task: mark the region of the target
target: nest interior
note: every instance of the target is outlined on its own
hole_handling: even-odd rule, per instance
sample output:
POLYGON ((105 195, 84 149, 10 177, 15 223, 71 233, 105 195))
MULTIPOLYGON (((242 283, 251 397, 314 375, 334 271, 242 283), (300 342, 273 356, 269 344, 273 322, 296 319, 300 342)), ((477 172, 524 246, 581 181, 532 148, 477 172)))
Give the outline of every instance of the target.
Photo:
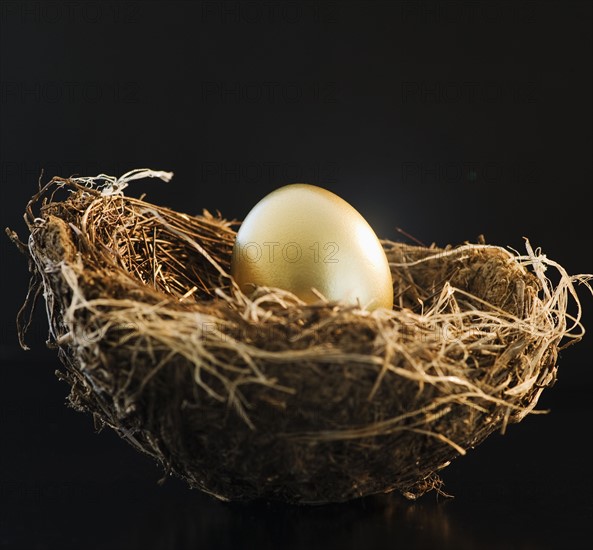
POLYGON ((124 195, 120 189, 77 178, 54 178, 33 197, 24 214, 31 234, 26 245, 11 231, 12 240, 29 256, 31 276, 29 294, 18 319, 21 345, 37 298, 43 293, 51 339, 65 368, 56 373, 70 385, 69 403, 78 410, 92 413, 97 427, 109 426, 133 446, 159 461, 166 473, 184 478, 191 485, 224 500, 269 499, 300 503, 338 502, 379 492, 400 491, 410 499, 442 486, 437 472, 488 436, 532 412, 543 389, 555 383, 558 348, 583 336, 577 319, 567 328, 566 305, 576 279, 587 284, 585 276, 569 277, 559 266, 530 250, 523 256, 484 243, 443 248, 414 246, 383 240, 394 281, 395 309, 370 312, 338 303, 304 304, 289 292, 260 286, 254 295, 243 295, 227 273, 237 224, 207 213, 195 217, 124 195), (542 272, 551 263, 561 271, 560 282, 554 287, 542 272))

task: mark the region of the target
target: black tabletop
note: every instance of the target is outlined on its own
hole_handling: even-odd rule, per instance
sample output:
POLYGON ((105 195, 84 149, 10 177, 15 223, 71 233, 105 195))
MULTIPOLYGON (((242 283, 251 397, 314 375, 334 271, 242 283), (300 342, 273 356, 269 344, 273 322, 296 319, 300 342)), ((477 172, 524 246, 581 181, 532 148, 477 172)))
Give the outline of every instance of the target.
POLYGON ((10 366, 11 392, 5 392, 2 404, 2 452, 0 474, 2 511, 0 544, 5 548, 59 549, 82 548, 384 548, 517 549, 586 548, 590 542, 592 513, 590 410, 557 406, 548 415, 535 415, 509 428, 505 435, 496 434, 442 471, 445 491, 454 497, 449 499, 431 492, 413 503, 396 494, 378 495, 346 503, 320 506, 294 506, 262 502, 248 504, 224 503, 190 488, 180 481, 169 477, 161 486, 158 482, 163 473, 150 458, 139 454, 109 430, 94 434, 91 418, 63 406, 66 386, 53 378, 51 363, 14 361, 10 366), (37 387, 24 404, 22 388, 37 387))

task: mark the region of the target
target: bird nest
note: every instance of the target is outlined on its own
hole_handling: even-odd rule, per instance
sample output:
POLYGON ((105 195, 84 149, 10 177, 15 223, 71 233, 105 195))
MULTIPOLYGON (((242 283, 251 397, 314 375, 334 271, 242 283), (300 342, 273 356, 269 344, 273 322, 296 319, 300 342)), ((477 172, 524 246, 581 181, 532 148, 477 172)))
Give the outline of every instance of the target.
POLYGON ((21 346, 38 295, 44 294, 51 343, 65 367, 56 373, 70 385, 69 403, 77 410, 91 412, 97 427, 109 426, 137 449, 159 461, 167 475, 175 474, 193 486, 224 500, 268 499, 304 503, 337 502, 379 492, 399 491, 411 499, 442 485, 437 472, 495 431, 503 431, 532 412, 543 390, 555 382, 558 349, 583 337, 575 283, 588 284, 588 275, 569 276, 562 267, 526 245, 526 255, 482 243, 443 248, 415 246, 382 240, 393 276, 395 308, 371 311, 325 300, 308 305, 286 290, 258 287, 254 295, 245 295, 228 274, 237 224, 206 212, 196 217, 123 195, 129 180, 149 176, 170 179, 171 173, 135 171, 121 178, 54 178, 30 200, 24 216, 30 232, 27 246, 10 230, 13 241, 29 256, 31 276, 28 297, 18 317, 21 346), (557 269, 560 279, 554 284, 543 274, 549 265, 557 269), (574 318, 566 313, 571 295, 578 306, 574 318))

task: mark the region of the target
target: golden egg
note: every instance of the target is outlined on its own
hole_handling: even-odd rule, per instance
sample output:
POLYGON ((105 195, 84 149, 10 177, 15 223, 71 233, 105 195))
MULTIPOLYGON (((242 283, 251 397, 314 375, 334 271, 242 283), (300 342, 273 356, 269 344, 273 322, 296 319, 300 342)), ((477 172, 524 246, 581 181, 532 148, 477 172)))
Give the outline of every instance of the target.
POLYGON ((256 286, 274 287, 290 291, 307 303, 320 301, 313 288, 329 300, 357 304, 370 310, 382 307, 391 309, 393 305, 393 285, 388 261, 382 246, 368 222, 347 202, 328 190, 312 185, 299 183, 284 186, 270 193, 254 206, 244 220, 237 234, 231 261, 231 274, 244 293, 250 294, 256 286))

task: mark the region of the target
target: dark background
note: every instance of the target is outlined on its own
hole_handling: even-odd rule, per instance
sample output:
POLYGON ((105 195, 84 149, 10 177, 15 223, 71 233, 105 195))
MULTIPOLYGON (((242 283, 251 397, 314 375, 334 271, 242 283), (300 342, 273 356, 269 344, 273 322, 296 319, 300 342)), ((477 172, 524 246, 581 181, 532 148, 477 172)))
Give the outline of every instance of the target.
MULTIPOLYGON (((357 207, 382 238, 401 239, 398 226, 425 243, 458 244, 484 234, 488 242, 525 251, 523 236, 572 273, 592 273, 591 2, 229 2, 2 2, 0 221, 26 238, 22 214, 44 168, 44 181, 53 176, 117 174, 142 166, 176 172, 171 184, 150 180, 135 182, 126 192, 189 213, 218 209, 228 218, 242 218, 261 197, 280 185, 303 180, 329 188, 357 207)), ((341 505, 307 508, 262 504, 242 506, 220 503, 173 480, 157 486, 161 471, 110 432, 94 433, 91 419, 64 406, 67 388, 53 376, 59 360, 44 345, 48 327, 41 307, 28 338, 32 351, 19 349, 13 321, 27 291, 26 261, 6 238, 0 238, 2 295, 0 393, 0 546, 8 548, 303 548, 307 547, 532 548, 588 547, 591 540, 591 420, 592 298, 580 291, 588 333, 582 342, 561 353, 558 384, 544 393, 539 406, 552 414, 531 416, 502 436, 497 434, 444 471, 445 489, 457 497, 446 501, 431 494, 412 504, 393 494, 341 505)))

